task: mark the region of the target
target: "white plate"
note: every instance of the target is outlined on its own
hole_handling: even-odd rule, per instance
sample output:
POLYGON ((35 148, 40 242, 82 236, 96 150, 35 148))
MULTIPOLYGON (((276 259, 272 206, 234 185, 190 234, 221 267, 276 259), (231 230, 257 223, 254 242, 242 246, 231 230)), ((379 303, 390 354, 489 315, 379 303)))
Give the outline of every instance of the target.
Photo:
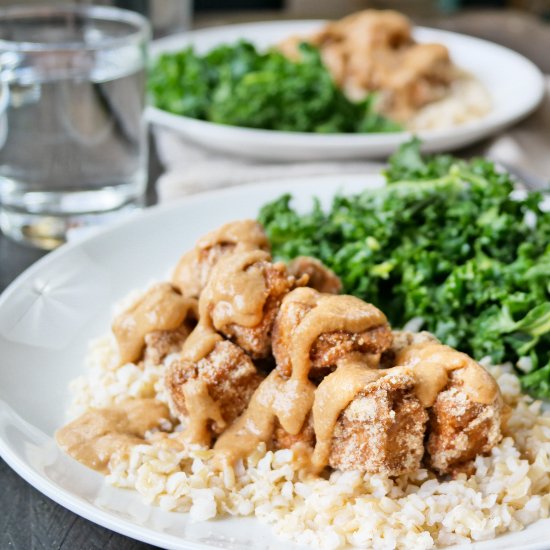
MULTIPOLYGON (((446 31, 416 27, 413 35, 419 42, 438 42, 447 45, 456 64, 474 74, 487 88, 492 98, 493 108, 485 117, 454 128, 417 132, 424 142, 424 149, 431 152, 452 150, 484 138, 516 122, 536 108, 544 94, 543 76, 533 63, 511 50, 487 41, 446 31)), ((148 120, 158 126, 168 128, 201 145, 227 153, 267 160, 310 160, 374 158, 388 155, 401 143, 409 139, 411 134, 407 132, 364 134, 315 134, 251 129, 221 125, 172 114, 150 106, 147 111, 148 120)), ((255 23, 211 28, 168 37, 154 42, 152 49, 153 58, 162 52, 177 51, 192 44, 201 54, 222 43, 231 43, 241 38, 249 40, 261 48, 266 48, 293 34, 307 35, 320 26, 324 21, 287 21, 255 23)))
MULTIPOLYGON (((265 526, 250 518, 238 518, 191 524, 185 514, 168 513, 142 503, 137 492, 114 488, 105 484, 101 475, 84 467, 58 450, 53 439, 54 430, 62 425, 69 396, 68 382, 84 372, 83 361, 88 341, 108 330, 112 304, 133 289, 142 287, 154 279, 160 280, 200 235, 229 220, 256 216, 260 205, 288 191, 295 193, 298 205, 308 207, 314 194, 327 204, 338 189, 350 192, 382 185, 381 177, 369 175, 304 179, 254 185, 195 196, 177 204, 155 208, 75 244, 66 245, 42 259, 17 279, 0 298, 0 453, 6 462, 35 487, 65 507, 90 520, 131 537, 167 548, 201 549, 221 547, 236 550, 293 548, 276 539, 265 526)), ((476 549, 514 548, 528 550, 547 548, 550 519, 532 525, 524 531, 475 545, 476 549)))

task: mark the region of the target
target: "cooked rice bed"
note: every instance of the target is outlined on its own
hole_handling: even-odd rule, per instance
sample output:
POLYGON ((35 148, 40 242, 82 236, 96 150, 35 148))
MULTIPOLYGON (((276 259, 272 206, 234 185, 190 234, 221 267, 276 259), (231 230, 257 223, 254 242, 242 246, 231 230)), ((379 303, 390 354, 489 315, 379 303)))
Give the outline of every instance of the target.
MULTIPOLYGON (((308 479, 300 468, 298 459, 290 449, 272 452, 260 447, 243 465, 217 473, 210 465, 212 451, 195 448, 180 451, 170 448, 170 439, 156 440, 153 434, 149 443, 134 447, 128 455, 111 462, 107 481, 117 486, 136 489, 147 501, 169 511, 188 512, 193 521, 203 521, 222 515, 245 516, 253 515, 271 526, 278 536, 302 544, 325 548, 337 548, 347 545, 378 548, 412 547, 422 549, 489 539, 506 532, 520 530, 532 522, 550 515, 550 414, 541 412, 541 403, 521 394, 519 382, 508 365, 488 368, 500 385, 505 401, 513 408, 506 436, 487 458, 478 456, 475 461, 475 473, 469 476, 462 474, 450 481, 439 481, 433 473, 422 469, 413 474, 394 478, 354 472, 333 472, 328 479, 308 479)), ((130 397, 153 397, 166 402, 162 391, 161 376, 171 357, 165 358, 165 365, 141 367, 132 364, 116 367, 114 341, 109 337, 94 342, 88 360, 88 373, 73 383, 73 414, 78 414, 90 407, 106 407, 130 397)))

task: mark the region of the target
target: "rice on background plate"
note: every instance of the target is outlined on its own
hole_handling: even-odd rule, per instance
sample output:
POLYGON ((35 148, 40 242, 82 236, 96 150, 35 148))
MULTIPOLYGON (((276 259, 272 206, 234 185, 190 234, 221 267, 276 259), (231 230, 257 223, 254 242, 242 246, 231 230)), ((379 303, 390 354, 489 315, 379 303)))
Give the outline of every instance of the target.
POLYGON ((406 125, 408 130, 413 131, 434 130, 451 128, 483 118, 491 111, 492 103, 489 93, 480 81, 471 75, 463 74, 463 76, 452 83, 448 94, 439 100, 426 105, 419 110, 406 125))
MULTIPOLYGON (((406 548, 424 549, 490 539, 506 532, 519 530, 539 519, 550 517, 550 412, 542 411, 542 403, 522 394, 519 381, 510 365, 493 366, 484 361, 485 366, 499 383, 505 402, 513 409, 504 438, 488 457, 477 456, 473 475, 460 474, 453 480, 440 479, 426 469, 394 478, 377 475, 335 471, 325 478, 308 478, 302 469, 299 452, 289 450, 267 451, 262 444, 245 462, 219 472, 210 464, 214 452, 195 446, 181 447, 178 425, 172 434, 150 433, 146 442, 112 457, 106 480, 113 485, 137 490, 147 502, 168 511, 189 513, 192 521, 205 521, 222 515, 253 516, 270 525, 279 537, 301 544, 324 548, 339 548, 347 545, 379 549, 406 548)), ((72 401, 70 416, 77 416, 91 407, 107 407, 130 398, 154 398, 167 403, 162 384, 163 373, 174 356, 168 356, 162 364, 118 365, 115 339, 110 335, 93 341, 87 360, 87 373, 71 383, 72 401)))

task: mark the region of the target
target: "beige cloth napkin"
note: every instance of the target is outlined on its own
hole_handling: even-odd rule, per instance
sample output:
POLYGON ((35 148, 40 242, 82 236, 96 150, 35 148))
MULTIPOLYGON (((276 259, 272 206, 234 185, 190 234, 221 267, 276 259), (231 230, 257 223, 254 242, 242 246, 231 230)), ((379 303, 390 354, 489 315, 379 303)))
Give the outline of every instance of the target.
MULTIPOLYGON (((156 183, 160 203, 193 193, 248 183, 284 178, 336 174, 355 174, 378 173, 383 164, 367 161, 352 161, 281 163, 267 163, 233 157, 199 147, 168 130, 157 128, 155 132, 159 157, 166 170, 156 183)), ((524 121, 496 136, 464 151, 466 155, 484 155, 513 170, 519 176, 524 179, 528 187, 540 186, 550 181, 550 74, 546 79, 547 91, 544 101, 536 111, 524 121)))

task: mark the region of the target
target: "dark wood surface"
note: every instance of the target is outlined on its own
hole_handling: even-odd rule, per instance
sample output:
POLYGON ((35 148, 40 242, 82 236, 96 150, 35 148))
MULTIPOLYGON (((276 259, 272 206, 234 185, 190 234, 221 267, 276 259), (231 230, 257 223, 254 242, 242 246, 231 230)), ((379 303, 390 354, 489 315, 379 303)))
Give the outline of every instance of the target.
MULTIPOLYGON (((117 534, 83 519, 53 502, 33 488, 8 467, 0 458, 0 550, 33 550, 37 549, 90 550, 142 550, 155 548, 117 534)), ((506 17, 502 14, 497 15, 498 25, 490 13, 447 20, 443 26, 457 30, 488 38, 517 49, 529 57, 546 72, 550 72, 550 29, 531 20, 519 18, 516 13, 506 17)), ((45 253, 10 242, 0 234, 0 292, 18 275, 45 253)), ((153 147, 152 161, 150 167, 150 181, 154 182, 161 171, 153 147)), ((151 184, 148 193, 149 205, 155 202, 154 189, 151 184)))

